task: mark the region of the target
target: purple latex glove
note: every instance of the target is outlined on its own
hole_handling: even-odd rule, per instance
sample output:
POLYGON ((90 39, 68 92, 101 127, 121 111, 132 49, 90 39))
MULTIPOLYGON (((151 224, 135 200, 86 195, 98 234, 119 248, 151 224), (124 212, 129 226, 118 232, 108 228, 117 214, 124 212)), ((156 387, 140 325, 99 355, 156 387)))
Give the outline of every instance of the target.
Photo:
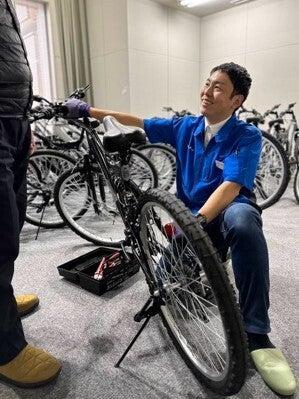
POLYGON ((87 103, 82 101, 81 100, 72 98, 72 99, 67 100, 64 104, 67 108, 68 110, 67 117, 71 119, 74 118, 90 117, 89 111, 91 107, 92 106, 87 103))

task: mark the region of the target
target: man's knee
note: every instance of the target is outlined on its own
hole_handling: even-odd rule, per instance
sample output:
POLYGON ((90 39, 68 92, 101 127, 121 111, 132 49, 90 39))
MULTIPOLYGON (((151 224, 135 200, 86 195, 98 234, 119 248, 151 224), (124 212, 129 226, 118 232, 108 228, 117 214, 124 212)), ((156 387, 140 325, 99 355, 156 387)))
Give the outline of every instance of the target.
POLYGON ((224 217, 224 225, 227 232, 234 233, 245 238, 255 233, 262 228, 262 220, 260 215, 258 211, 252 206, 248 204, 244 203, 235 203, 228 208, 225 212, 224 217))

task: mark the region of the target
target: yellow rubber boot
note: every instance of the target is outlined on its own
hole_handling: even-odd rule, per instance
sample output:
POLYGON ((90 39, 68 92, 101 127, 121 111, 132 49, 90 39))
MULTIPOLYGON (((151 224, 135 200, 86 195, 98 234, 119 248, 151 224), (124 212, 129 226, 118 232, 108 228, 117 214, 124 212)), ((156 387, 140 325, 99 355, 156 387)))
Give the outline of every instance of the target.
POLYGON ((38 306, 39 302, 39 298, 34 294, 26 294, 22 295, 19 295, 15 297, 17 304, 18 312, 20 316, 24 316, 32 311, 38 306))
POLYGON ((27 345, 15 358, 5 365, 0 366, 0 380, 10 383, 19 387, 32 388, 44 385, 53 380, 57 377, 61 370, 61 365, 58 360, 44 350, 27 345))

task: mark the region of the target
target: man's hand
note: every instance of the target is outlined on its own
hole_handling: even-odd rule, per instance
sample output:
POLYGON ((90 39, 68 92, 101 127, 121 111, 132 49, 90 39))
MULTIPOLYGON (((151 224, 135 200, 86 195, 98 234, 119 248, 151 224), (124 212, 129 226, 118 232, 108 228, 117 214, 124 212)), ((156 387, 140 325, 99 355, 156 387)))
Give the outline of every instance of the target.
POLYGON ((66 116, 71 119, 87 117, 91 116, 90 115, 90 110, 91 106, 87 103, 77 99, 68 99, 63 105, 67 107, 68 112, 66 116))
POLYGON ((35 137, 32 131, 31 132, 31 140, 29 148, 29 155, 31 156, 36 150, 36 146, 35 137))

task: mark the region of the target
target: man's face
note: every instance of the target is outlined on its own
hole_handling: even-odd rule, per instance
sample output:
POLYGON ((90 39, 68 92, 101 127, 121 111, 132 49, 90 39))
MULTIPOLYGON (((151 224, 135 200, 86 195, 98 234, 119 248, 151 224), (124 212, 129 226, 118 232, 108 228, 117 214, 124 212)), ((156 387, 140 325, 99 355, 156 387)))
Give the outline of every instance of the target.
POLYGON ((216 71, 207 79, 200 93, 201 102, 200 111, 202 115, 206 116, 210 123, 217 123, 229 117, 234 111, 237 108, 243 103, 243 95, 232 95, 234 88, 229 76, 224 72, 220 71, 216 71))

